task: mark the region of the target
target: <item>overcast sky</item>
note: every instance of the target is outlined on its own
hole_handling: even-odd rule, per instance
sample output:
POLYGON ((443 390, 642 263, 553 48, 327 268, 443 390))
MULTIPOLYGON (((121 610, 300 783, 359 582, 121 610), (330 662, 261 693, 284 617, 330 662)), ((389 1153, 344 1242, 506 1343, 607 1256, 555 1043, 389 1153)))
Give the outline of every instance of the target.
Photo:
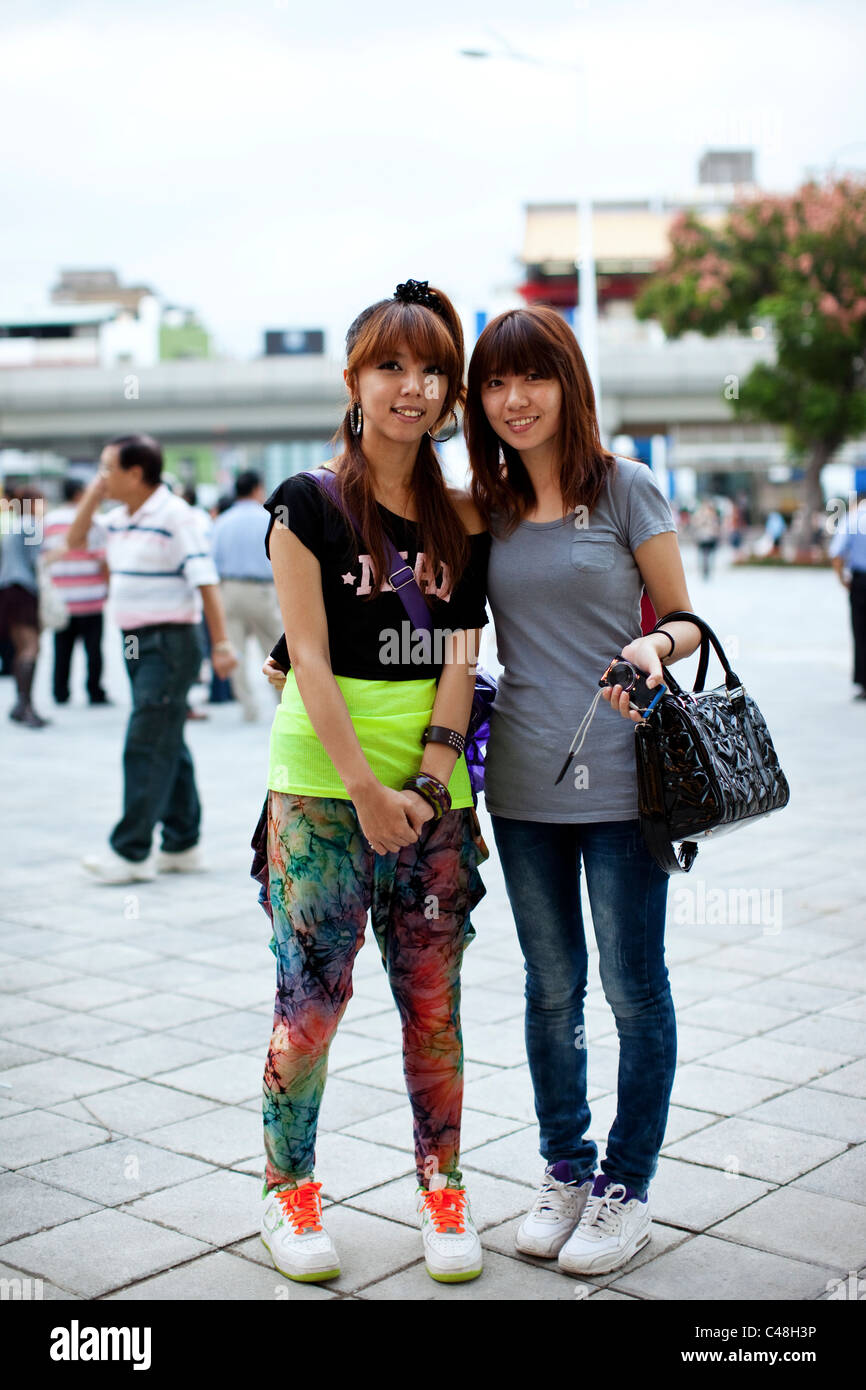
POLYGON ((487 305, 496 289, 516 283, 525 202, 570 200, 585 183, 595 196, 673 194, 695 184, 697 160, 707 146, 755 146, 760 184, 778 190, 796 187, 808 166, 866 167, 866 9, 861 0, 725 0, 442 0, 411 4, 387 0, 167 0, 2 0, 0 304, 18 307, 45 297, 61 266, 113 266, 126 282, 145 282, 174 302, 196 307, 222 351, 249 357, 259 351, 264 327, 327 327, 333 347, 354 313, 410 275, 442 285, 465 310, 487 305), (473 61, 457 55, 462 46, 501 50, 508 45, 551 64, 581 65, 582 77, 507 60, 473 61), (589 115, 578 127, 578 80, 583 81, 589 115))

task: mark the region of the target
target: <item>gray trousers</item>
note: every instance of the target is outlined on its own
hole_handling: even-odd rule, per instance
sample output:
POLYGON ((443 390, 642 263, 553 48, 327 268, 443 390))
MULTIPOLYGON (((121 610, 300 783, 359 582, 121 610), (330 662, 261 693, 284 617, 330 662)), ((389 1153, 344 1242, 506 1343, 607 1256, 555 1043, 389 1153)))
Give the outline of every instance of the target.
MULTIPOLYGON (((282 632, 282 621, 273 584, 248 580, 226 579, 221 582, 221 593, 225 615, 227 636, 236 650, 240 665, 231 672, 230 678, 235 696, 241 704, 244 720, 256 720, 258 713, 255 686, 251 683, 246 663, 248 638, 254 638, 262 650, 261 662, 267 656, 282 632)), ((272 689, 261 676, 261 686, 267 693, 272 689)))

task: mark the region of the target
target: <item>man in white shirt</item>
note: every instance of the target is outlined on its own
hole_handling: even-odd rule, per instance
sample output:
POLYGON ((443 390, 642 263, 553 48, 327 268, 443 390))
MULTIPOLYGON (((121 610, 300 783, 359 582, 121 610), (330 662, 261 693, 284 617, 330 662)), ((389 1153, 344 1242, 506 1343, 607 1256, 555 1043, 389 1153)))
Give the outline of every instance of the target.
POLYGON ((195 512, 161 482, 162 456, 158 442, 146 435, 117 437, 103 448, 99 473, 86 490, 66 539, 68 548, 74 551, 84 543, 94 515, 103 499, 115 499, 123 504, 103 517, 113 617, 121 628, 134 701, 124 747, 124 810, 110 837, 108 855, 86 857, 84 866, 104 882, 121 883, 153 878, 156 872, 188 871, 202 868, 199 846, 200 808, 192 760, 183 738, 188 693, 198 674, 201 658, 198 627, 203 611, 212 641, 212 663, 218 675, 227 676, 237 661, 226 631, 217 578, 207 539, 195 512), (151 856, 153 829, 162 823, 162 848, 154 866, 151 856))

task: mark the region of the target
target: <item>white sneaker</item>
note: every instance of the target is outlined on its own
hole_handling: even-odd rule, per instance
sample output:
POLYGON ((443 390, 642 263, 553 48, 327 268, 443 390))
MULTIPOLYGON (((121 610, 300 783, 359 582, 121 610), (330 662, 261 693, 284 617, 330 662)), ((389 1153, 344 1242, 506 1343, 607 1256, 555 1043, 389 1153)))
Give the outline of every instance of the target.
POLYGON ((651 1237, 651 1220, 648 1201, 640 1201, 636 1196, 624 1202, 627 1190, 624 1184, 608 1180, 602 1175, 597 1177, 575 1231, 559 1253, 558 1262, 560 1268, 567 1273, 592 1275, 611 1271, 627 1263, 648 1243, 651 1237))
POLYGON ((268 1250, 275 1268, 286 1277, 300 1282, 317 1282, 337 1277, 341 1273, 335 1247, 322 1225, 320 1183, 308 1181, 298 1186, 286 1185, 268 1192, 262 1219, 261 1239, 268 1250))
POLYGON ((419 1187, 417 1195, 417 1209, 420 1216, 425 1261, 428 1274, 438 1282, 464 1282, 478 1277, 482 1271, 482 1246, 468 1206, 468 1198, 464 1188, 449 1187, 444 1174, 432 1178, 430 1191, 419 1187))
POLYGON ((533 1206, 516 1234, 515 1244, 518 1251, 543 1258, 555 1258, 577 1226, 593 1186, 593 1177, 578 1186, 574 1180, 563 1180, 555 1177, 555 1166, 548 1166, 533 1206))
POLYGON ((156 877, 152 856, 143 861, 131 861, 119 855, 109 847, 101 853, 87 856, 81 861, 84 868, 103 882, 109 884, 121 884, 139 881, 150 881, 156 877))
POLYGON ((206 866, 200 845, 196 844, 185 850, 177 852, 167 852, 160 849, 156 859, 156 871, 160 873, 183 872, 200 872, 205 870, 206 866))

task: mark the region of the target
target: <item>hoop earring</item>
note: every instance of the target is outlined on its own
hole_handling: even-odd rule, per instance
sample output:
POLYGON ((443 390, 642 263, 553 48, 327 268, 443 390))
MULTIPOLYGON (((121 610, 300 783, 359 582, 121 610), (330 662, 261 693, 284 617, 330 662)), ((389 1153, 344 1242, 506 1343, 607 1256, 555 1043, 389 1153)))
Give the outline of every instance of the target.
POLYGON ((352 434, 356 437, 360 437, 363 429, 363 415, 360 400, 353 401, 348 411, 349 423, 352 434))
POLYGON ((427 432, 433 442, 437 444, 447 442, 455 436, 459 427, 459 423, 456 411, 452 409, 450 413, 454 421, 453 427, 448 434, 438 436, 433 436, 429 429, 427 432))

